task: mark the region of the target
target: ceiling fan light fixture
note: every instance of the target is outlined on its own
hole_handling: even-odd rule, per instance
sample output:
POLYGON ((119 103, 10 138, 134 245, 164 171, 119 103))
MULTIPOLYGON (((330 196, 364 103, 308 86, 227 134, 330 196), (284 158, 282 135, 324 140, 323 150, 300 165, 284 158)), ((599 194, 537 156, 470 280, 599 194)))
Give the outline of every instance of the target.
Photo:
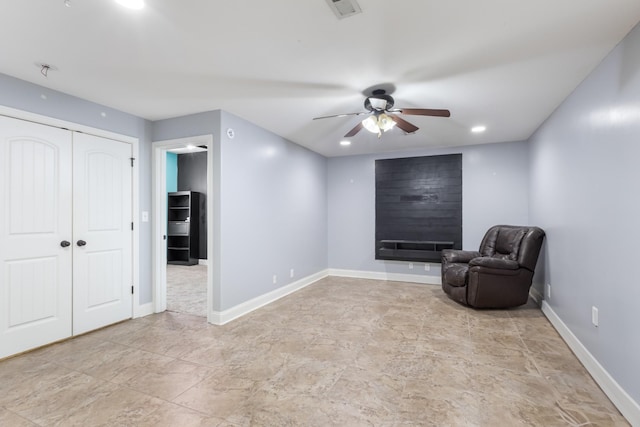
POLYGON ((396 124, 396 122, 388 115, 384 113, 383 113, 378 116, 377 126, 378 124, 379 129, 385 132, 389 131, 389 130, 393 129, 396 124))
POLYGON ((372 133, 378 134, 378 137, 381 137, 382 132, 386 132, 394 128, 396 122, 388 115, 384 113, 379 113, 381 114, 372 115, 363 120, 362 124, 365 129, 372 133))
POLYGON ((371 115, 362 121, 362 124, 365 129, 372 133, 375 133, 380 135, 380 128, 379 128, 377 119, 375 116, 371 115))
POLYGON ((376 110, 380 111, 384 110, 387 106, 387 100, 382 98, 370 97, 369 102, 372 108, 376 110))
POLYGON ((359 122, 348 132, 343 137, 350 138, 359 133, 363 128, 372 133, 377 134, 380 139, 383 132, 387 132, 397 126, 401 130, 406 134, 413 134, 420 129, 400 116, 403 115, 424 116, 441 117, 451 117, 450 110, 440 109, 408 108, 394 108, 395 101, 391 95, 387 95, 385 89, 379 88, 372 91, 371 95, 366 97, 364 101, 364 109, 367 111, 316 117, 312 120, 355 115, 367 115, 367 117, 359 122))

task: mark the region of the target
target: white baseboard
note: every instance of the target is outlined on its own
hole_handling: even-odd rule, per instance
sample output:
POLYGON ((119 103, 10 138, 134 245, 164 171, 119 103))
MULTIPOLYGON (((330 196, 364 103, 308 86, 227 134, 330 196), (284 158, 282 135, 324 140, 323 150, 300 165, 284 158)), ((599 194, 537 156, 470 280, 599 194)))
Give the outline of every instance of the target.
POLYGON ((137 305, 134 308, 133 318, 137 318, 142 317, 153 314, 154 312, 154 307, 152 302, 149 302, 149 303, 137 305))
POLYGON ((553 310, 547 302, 543 300, 542 305, 542 311, 567 344, 604 392, 627 420, 634 426, 640 426, 640 406, 611 376, 587 349, 553 310))
POLYGON ((300 279, 290 284, 274 290, 228 309, 221 312, 213 311, 209 317, 209 322, 218 325, 223 325, 250 312, 255 310, 279 299, 294 292, 306 287, 328 275, 328 270, 322 270, 322 271, 300 279))
POLYGON ((416 274, 389 273, 385 272, 378 272, 338 269, 329 269, 329 275, 332 276, 356 278, 404 282, 437 285, 441 285, 441 276, 432 276, 416 274))

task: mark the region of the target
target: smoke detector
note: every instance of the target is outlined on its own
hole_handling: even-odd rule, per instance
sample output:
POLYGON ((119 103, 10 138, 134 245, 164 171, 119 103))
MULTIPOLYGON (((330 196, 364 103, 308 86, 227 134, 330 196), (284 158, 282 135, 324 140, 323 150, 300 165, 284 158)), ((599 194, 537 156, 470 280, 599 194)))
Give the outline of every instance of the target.
POLYGON ((356 1, 357 0, 326 0, 332 10, 336 16, 340 19, 342 19, 362 12, 360 7, 356 1))

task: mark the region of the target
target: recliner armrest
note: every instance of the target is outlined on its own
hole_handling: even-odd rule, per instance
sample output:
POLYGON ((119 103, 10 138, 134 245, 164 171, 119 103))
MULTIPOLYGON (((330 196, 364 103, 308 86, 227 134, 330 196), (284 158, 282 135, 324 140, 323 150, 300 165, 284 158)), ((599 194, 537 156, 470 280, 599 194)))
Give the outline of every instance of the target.
POLYGON ((489 257, 476 257, 469 261, 469 266, 476 266, 497 269, 512 270, 516 270, 520 267, 517 261, 505 259, 489 257))
POLYGON ((441 252, 443 260, 449 263, 468 263, 475 258, 480 257, 480 252, 476 251, 469 251, 459 250, 445 249, 441 252))

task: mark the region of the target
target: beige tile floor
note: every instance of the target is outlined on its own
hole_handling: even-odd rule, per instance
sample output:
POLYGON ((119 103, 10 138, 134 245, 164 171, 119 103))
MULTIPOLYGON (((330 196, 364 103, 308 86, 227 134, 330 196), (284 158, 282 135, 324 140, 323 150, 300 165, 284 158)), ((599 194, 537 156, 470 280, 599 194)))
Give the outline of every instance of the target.
POLYGON ((167 264, 167 310, 176 312, 196 315, 206 317, 207 308, 206 305, 206 291, 207 265, 200 265, 188 266, 167 264))
POLYGON ((448 426, 628 426, 534 304, 507 311, 476 311, 453 303, 435 286, 330 277, 223 326, 207 325, 201 317, 169 312, 133 320, 0 362, 0 426, 448 426))

